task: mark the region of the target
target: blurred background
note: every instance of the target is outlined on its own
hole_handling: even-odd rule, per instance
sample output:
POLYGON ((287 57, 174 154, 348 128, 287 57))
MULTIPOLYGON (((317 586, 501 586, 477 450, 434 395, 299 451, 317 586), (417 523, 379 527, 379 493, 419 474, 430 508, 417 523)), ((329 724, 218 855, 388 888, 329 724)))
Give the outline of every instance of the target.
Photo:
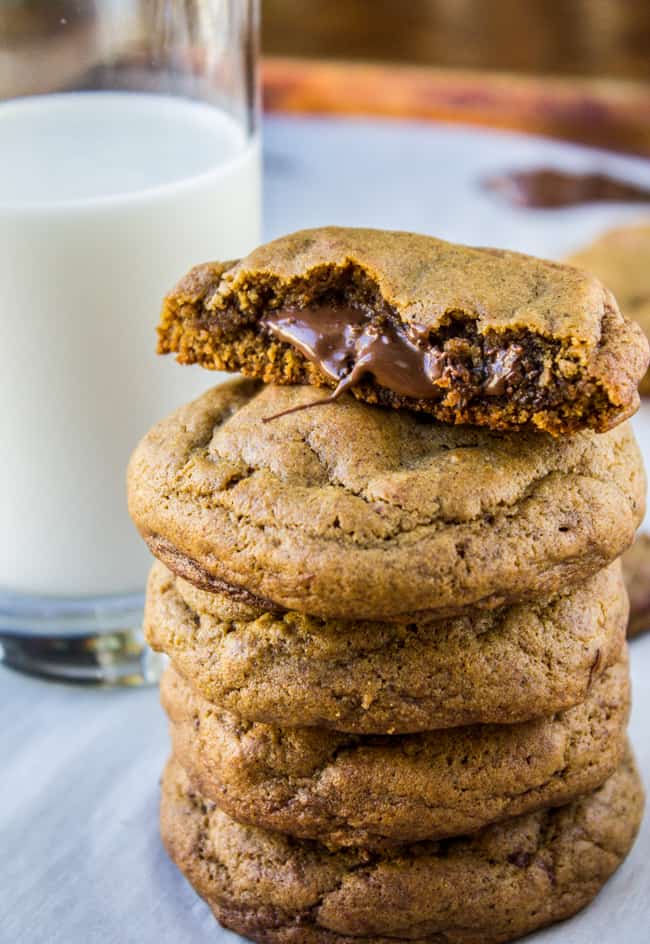
POLYGON ((445 67, 556 75, 588 76, 650 80, 650 4, 641 0, 461 0, 410 0, 399 5, 392 0, 311 0, 298 10, 292 0, 263 0, 263 51, 269 55, 344 58, 354 60, 389 61, 445 67))
POLYGON ((636 0, 435 0, 413 0, 397 5, 389 0, 347 0, 315 0, 302 6, 299 16, 290 0, 263 0, 262 51, 271 59, 265 72, 265 100, 269 109, 390 115, 458 121, 539 133, 629 153, 650 154, 650 4, 636 0))
MULTIPOLYGON (((314 0, 297 6, 292 0, 263 0, 261 45, 264 58, 264 98, 267 110, 375 114, 459 121, 540 133, 630 153, 650 154, 650 3, 642 0, 412 0, 398 5, 392 0, 314 0)), ((45 0, 2 0, 0 7, 0 85, 5 96, 12 87, 17 94, 28 94, 36 77, 20 73, 16 61, 24 43, 45 39, 59 27, 62 5, 45 0)), ((96 58, 97 50, 87 48, 85 24, 102 17, 109 35, 111 12, 127 9, 129 0, 69 0, 63 5, 70 22, 60 49, 48 44, 41 69, 61 78, 96 58)), ((150 0, 157 19, 173 16, 178 7, 174 0, 150 0)), ((215 3, 205 4, 206 18, 215 3)), ((197 29, 206 28, 197 17, 197 29)))

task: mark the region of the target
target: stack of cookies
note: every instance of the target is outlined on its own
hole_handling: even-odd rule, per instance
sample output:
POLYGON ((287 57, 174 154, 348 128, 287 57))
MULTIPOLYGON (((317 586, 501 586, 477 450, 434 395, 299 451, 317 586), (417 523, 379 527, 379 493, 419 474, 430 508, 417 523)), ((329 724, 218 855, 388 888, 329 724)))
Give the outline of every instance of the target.
POLYGON ((445 944, 504 942, 576 912, 593 898, 633 844, 642 811, 642 790, 626 740, 629 688, 625 635, 628 607, 618 556, 630 545, 644 510, 645 475, 627 418, 638 405, 636 386, 648 363, 647 343, 599 282, 577 270, 506 252, 470 249, 408 234, 326 228, 278 239, 240 262, 199 266, 167 298, 160 328, 160 349, 188 362, 249 375, 211 390, 151 430, 133 455, 129 472, 130 513, 157 559, 147 588, 146 631, 151 645, 171 657, 162 684, 162 702, 170 719, 173 754, 163 777, 162 835, 170 855, 224 925, 259 941, 275 944, 395 939, 445 944))

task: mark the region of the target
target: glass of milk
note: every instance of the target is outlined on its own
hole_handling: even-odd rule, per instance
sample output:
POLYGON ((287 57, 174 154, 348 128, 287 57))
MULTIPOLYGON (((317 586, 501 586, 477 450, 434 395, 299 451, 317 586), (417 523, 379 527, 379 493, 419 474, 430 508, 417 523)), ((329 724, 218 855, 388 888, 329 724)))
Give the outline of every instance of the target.
POLYGON ((0 653, 6 664, 34 673, 79 681, 129 684, 153 678, 156 668, 141 642, 142 593, 150 560, 129 519, 125 500, 125 470, 132 448, 153 423, 221 378, 155 356, 155 328, 163 294, 196 262, 245 255, 260 239, 260 161, 256 72, 258 17, 257 0, 6 0, 0 10, 0 317, 3 355, 0 376, 0 653))

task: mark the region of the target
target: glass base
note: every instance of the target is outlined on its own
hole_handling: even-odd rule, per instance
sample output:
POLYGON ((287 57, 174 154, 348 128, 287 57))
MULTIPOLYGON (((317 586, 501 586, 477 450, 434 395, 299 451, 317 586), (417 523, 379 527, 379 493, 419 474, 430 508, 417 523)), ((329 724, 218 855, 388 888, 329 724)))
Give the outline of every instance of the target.
POLYGON ((142 630, 143 596, 139 594, 93 598, 65 599, 54 597, 35 597, 17 594, 0 593, 0 662, 7 667, 44 678, 81 684, 123 686, 156 685, 166 660, 146 647, 142 630))

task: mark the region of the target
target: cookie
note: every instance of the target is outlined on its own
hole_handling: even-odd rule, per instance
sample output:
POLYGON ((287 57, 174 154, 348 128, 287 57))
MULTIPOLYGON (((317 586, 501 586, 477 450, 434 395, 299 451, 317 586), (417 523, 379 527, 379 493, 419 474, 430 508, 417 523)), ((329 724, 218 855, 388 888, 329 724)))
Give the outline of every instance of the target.
POLYGON ((224 926, 263 944, 386 944, 390 941, 412 941, 430 944, 500 944, 572 915, 589 903, 624 859, 634 841, 642 814, 643 790, 630 756, 601 788, 562 807, 532 813, 491 826, 469 837, 420 843, 380 853, 359 849, 330 851, 321 844, 238 824, 194 791, 178 762, 170 762, 164 775, 161 814, 161 834, 171 857, 224 926))
MULTIPOLYGON (((608 230, 594 242, 568 258, 568 262, 592 273, 606 284, 614 294, 622 312, 641 326, 646 336, 650 339, 650 220, 608 230)), ((639 388, 642 396, 650 396, 650 372, 646 372, 641 380, 639 388)))
POLYGON ((198 791, 238 821, 322 842, 329 846, 361 846, 371 849, 474 832, 492 822, 550 806, 561 805, 600 786, 621 763, 625 747, 625 730, 629 713, 629 688, 627 654, 595 682, 585 702, 550 718, 512 725, 481 725, 408 735, 376 736, 344 734, 317 728, 288 728, 245 722, 199 697, 171 667, 166 671, 161 684, 161 702, 169 717, 173 753, 198 791))
POLYGON ((469 248, 410 233, 328 227, 291 234, 264 245, 239 262, 213 263, 194 268, 165 300, 159 328, 159 353, 176 353, 179 362, 241 373, 275 384, 308 384, 335 388, 334 398, 347 389, 366 402, 423 411, 446 423, 467 423, 503 429, 537 428, 559 435, 586 428, 604 431, 632 414, 638 406, 637 386, 648 365, 648 344, 640 328, 620 314, 612 294, 597 280, 570 267, 506 251, 469 248))
POLYGON ((628 629, 628 636, 633 637, 650 629, 650 534, 643 533, 638 535, 632 547, 624 553, 622 559, 624 579, 629 596, 630 610, 628 629))
POLYGON ((537 433, 498 433, 478 428, 441 426, 422 414, 371 407, 348 396, 316 410, 299 412, 265 425, 266 416, 306 402, 315 393, 306 387, 261 386, 254 381, 240 380, 212 389, 153 428, 137 448, 129 465, 129 504, 132 517, 153 553, 175 572, 207 590, 234 589, 241 599, 327 618, 413 621, 427 614, 438 616, 476 606, 491 608, 574 586, 617 557, 631 542, 644 511, 645 481, 640 454, 628 423, 600 436, 588 431, 560 439, 537 433))
POLYGON ((295 726, 315 725, 357 733, 401 733, 480 723, 511 723, 549 715, 575 705, 586 697, 592 682, 618 658, 624 639, 628 615, 627 599, 618 560, 574 591, 492 612, 477 611, 440 621, 411 624, 322 620, 292 611, 278 614, 234 600, 228 594, 200 591, 156 562, 150 575, 145 610, 145 632, 150 646, 170 656, 177 668, 206 699, 247 720, 295 726))

